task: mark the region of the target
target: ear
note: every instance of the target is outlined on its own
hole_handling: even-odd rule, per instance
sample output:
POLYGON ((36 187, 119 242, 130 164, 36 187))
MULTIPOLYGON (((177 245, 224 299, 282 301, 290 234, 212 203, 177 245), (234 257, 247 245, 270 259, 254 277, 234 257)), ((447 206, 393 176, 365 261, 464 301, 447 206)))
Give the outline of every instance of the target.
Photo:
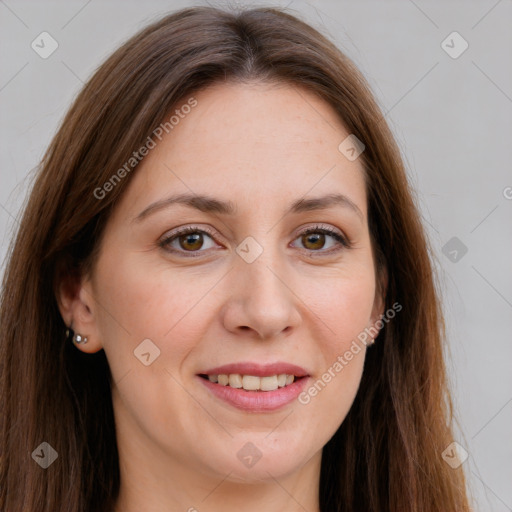
POLYGON ((388 275, 386 267, 384 266, 377 270, 376 283, 375 297, 370 322, 370 327, 372 327, 378 331, 382 328, 382 322, 379 322, 380 326, 376 323, 384 316, 385 308, 385 301, 388 285, 388 275))
POLYGON ((77 272, 72 272, 68 271, 60 276, 56 285, 56 297, 59 309, 64 322, 69 328, 72 324, 73 331, 77 334, 87 337, 87 343, 75 344, 78 349, 86 353, 93 353, 97 352, 103 348, 98 334, 98 330, 96 314, 97 309, 92 290, 92 284, 90 279, 83 277, 77 272))

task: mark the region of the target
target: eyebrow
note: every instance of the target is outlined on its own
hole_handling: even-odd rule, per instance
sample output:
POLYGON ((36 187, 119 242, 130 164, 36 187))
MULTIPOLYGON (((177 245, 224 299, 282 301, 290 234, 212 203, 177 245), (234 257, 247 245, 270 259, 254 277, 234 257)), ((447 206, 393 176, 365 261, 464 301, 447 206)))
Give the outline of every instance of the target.
MULTIPOLYGON (((169 207, 175 204, 181 204, 198 210, 207 213, 214 213, 234 216, 237 212, 236 205, 231 201, 224 201, 205 195, 186 193, 176 195, 154 202, 147 207, 133 219, 133 222, 139 222, 150 215, 156 212, 169 207)), ((335 193, 313 198, 304 198, 294 201, 289 208, 283 212, 283 216, 289 213, 300 213, 312 211, 323 210, 336 206, 344 207, 354 211, 364 222, 364 216, 360 209, 350 198, 345 195, 337 193, 335 193)))

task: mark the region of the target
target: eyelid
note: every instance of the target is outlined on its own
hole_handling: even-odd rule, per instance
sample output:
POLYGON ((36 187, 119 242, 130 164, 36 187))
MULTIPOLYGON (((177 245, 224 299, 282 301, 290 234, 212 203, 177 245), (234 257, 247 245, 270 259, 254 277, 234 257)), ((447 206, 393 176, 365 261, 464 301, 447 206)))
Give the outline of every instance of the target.
POLYGON ((164 234, 158 241, 158 246, 159 246, 168 252, 175 254, 183 254, 187 257, 193 256, 195 254, 199 255, 202 252, 208 252, 206 251, 191 251, 189 252, 176 250, 172 248, 168 248, 168 246, 172 240, 189 233, 205 233, 210 236, 215 243, 217 238, 223 238, 218 232, 207 226, 191 225, 187 225, 172 230, 164 234))
MULTIPOLYGON (((210 252, 209 250, 187 251, 176 250, 168 247, 171 241, 181 236, 191 233, 206 233, 216 244, 216 238, 223 238, 217 231, 207 226, 191 225, 187 225, 175 229, 162 236, 158 242, 158 245, 169 253, 182 255, 186 257, 196 257, 204 253, 210 252)), ((300 250, 310 254, 327 255, 338 252, 343 249, 348 249, 352 247, 352 243, 348 237, 334 227, 319 223, 305 227, 302 227, 297 230, 291 243, 295 242, 298 237, 313 233, 321 232, 330 236, 336 240, 338 247, 327 250, 311 250, 299 247, 300 250)))
MULTIPOLYGON (((344 248, 348 249, 352 247, 352 243, 350 239, 344 233, 337 229, 329 225, 325 225, 321 223, 317 223, 307 227, 302 227, 296 232, 295 237, 293 241, 295 241, 299 236, 303 236, 307 234, 312 233, 322 232, 332 237, 344 248)), ((329 254, 333 252, 337 252, 340 248, 323 251, 325 250, 312 251, 314 250, 302 249, 311 253, 325 254, 329 254)))

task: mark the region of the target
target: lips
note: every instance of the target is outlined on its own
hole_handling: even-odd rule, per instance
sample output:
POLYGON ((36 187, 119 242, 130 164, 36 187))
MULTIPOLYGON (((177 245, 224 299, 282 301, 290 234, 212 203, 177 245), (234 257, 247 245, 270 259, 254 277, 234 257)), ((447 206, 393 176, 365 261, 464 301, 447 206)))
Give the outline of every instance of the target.
POLYGON ((200 374, 207 375, 233 374, 250 375, 260 377, 264 377, 282 374, 294 375, 296 377, 303 377, 308 376, 308 372, 303 368, 293 364, 282 362, 277 362, 264 365, 252 362, 243 362, 239 363, 234 363, 216 367, 200 372, 200 374))
POLYGON ((288 363, 280 362, 264 365, 251 362, 235 363, 211 368, 198 374, 203 385, 216 397, 239 409, 252 412, 263 412, 276 410, 292 402, 304 388, 309 376, 308 372, 302 367, 288 363))

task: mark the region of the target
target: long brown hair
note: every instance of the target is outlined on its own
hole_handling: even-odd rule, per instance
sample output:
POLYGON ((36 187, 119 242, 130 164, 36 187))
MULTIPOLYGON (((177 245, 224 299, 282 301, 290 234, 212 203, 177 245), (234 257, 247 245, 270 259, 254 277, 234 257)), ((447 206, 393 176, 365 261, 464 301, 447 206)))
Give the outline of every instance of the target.
POLYGON ((452 406, 447 388, 443 358, 444 327, 428 243, 397 146, 365 80, 347 57, 321 34, 295 17, 276 8, 257 8, 234 13, 206 6, 180 10, 150 25, 121 46, 93 75, 75 101, 44 156, 15 239, 4 276, 0 315, 1 406, 0 471, 0 509, 4 511, 109 511, 117 499, 120 481, 111 394, 111 377, 104 351, 85 355, 65 339, 65 327, 56 302, 56 287, 62 276, 77 275, 91 267, 106 222, 136 168, 100 199, 95 192, 139 149, 180 99, 216 82, 249 80, 279 81, 306 88, 333 106, 346 128, 366 145, 363 158, 368 201, 368 222, 379 269, 387 271, 386 309, 396 302, 404 307, 398 318, 385 324, 375 345, 368 350, 360 388, 346 419, 323 450, 319 501, 322 512, 460 512, 469 510, 463 471, 449 467, 440 455, 451 441, 452 406), (45 471, 31 459, 31 452, 45 440, 58 452, 58 459, 45 471))

